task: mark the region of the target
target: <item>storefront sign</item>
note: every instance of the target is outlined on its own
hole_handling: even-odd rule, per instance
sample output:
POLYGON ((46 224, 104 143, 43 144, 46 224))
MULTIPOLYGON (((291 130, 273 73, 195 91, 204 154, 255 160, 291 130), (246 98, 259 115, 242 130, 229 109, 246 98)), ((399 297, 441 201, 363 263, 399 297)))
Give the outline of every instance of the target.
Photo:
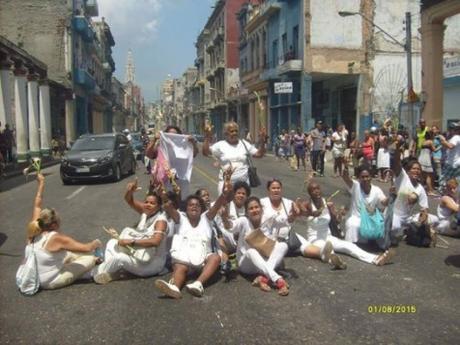
POLYGON ((274 83, 274 93, 277 94, 292 93, 293 91, 293 83, 291 82, 277 82, 279 83, 274 83))
POLYGON ((443 72, 444 78, 454 77, 456 76, 460 76, 460 56, 455 56, 457 57, 445 58, 443 60, 443 72))

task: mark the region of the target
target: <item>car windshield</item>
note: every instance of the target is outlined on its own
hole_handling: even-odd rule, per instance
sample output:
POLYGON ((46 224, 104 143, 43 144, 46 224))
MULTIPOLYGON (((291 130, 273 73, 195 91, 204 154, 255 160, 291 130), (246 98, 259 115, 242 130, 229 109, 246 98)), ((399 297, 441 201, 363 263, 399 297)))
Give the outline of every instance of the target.
POLYGON ((86 138, 81 138, 76 141, 72 147, 70 151, 86 151, 107 150, 113 150, 114 146, 115 138, 113 137, 84 137, 86 138))

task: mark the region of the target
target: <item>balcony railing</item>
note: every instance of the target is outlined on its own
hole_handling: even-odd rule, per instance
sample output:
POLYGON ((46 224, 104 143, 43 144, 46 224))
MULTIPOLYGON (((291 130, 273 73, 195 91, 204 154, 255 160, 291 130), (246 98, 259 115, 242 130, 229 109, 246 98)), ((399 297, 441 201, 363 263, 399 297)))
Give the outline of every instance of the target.
POLYGON ((75 83, 88 90, 92 90, 95 88, 96 84, 95 79, 85 70, 80 68, 76 68, 75 70, 74 68, 74 79, 75 83))
POLYGON ((291 72, 298 72, 303 70, 303 67, 302 60, 294 59, 293 59, 286 61, 277 67, 277 71, 279 75, 284 74, 291 72))
POLYGON ((81 35, 82 39, 86 42, 92 42, 94 39, 95 33, 91 25, 86 17, 82 16, 75 16, 73 19, 73 27, 75 31, 81 35))

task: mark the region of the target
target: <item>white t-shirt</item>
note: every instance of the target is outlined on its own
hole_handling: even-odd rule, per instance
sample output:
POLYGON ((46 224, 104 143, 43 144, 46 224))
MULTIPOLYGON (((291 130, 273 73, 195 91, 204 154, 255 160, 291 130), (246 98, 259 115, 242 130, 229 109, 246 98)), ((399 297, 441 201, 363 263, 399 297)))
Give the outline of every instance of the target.
POLYGON ((404 169, 402 169, 400 174, 395 180, 395 185, 397 192, 397 196, 393 210, 395 214, 401 217, 406 218, 414 214, 414 209, 417 205, 423 209, 428 209, 428 199, 425 191, 422 185, 419 182, 415 188, 412 184, 409 177, 404 169), (419 197, 416 203, 412 205, 408 203, 409 197, 413 192, 419 197))
MULTIPOLYGON (((245 215, 245 210, 244 206, 240 208, 237 208, 234 202, 232 200, 229 204, 229 220, 233 221, 234 220, 238 218, 246 216, 245 215)), ((214 220, 220 229, 224 229, 222 218, 220 214, 217 214, 214 220)))
MULTIPOLYGON (((241 217, 232 221, 232 228, 230 231, 235 234, 238 234, 237 255, 238 260, 244 255, 249 248, 251 248, 245 239, 248 234, 254 230, 254 228, 252 224, 247 217, 241 217)), ((261 229, 265 234, 269 231, 262 222, 261 229)))
MULTIPOLYGON (((231 165, 235 170, 231 177, 232 182, 241 181, 249 182, 248 179, 248 167, 247 152, 243 144, 244 143, 251 156, 257 153, 257 148, 245 140, 239 140, 236 145, 229 144, 226 140, 221 140, 210 147, 212 155, 218 159, 223 169, 227 168, 231 165)), ((219 180, 223 182, 222 169, 219 173, 219 180)))
POLYGON ((282 198, 282 202, 285 205, 281 204, 279 210, 274 209, 270 201, 269 197, 265 197, 260 200, 263 208, 263 215, 262 222, 266 227, 268 231, 267 236, 273 239, 282 238, 287 239, 289 235, 290 227, 288 220, 288 214, 291 209, 292 205, 292 200, 286 198, 282 198))
POLYGON ((371 184, 371 189, 369 194, 365 194, 362 190, 359 182, 353 180, 353 184, 349 191, 351 195, 351 205, 350 209, 349 216, 354 216, 360 218, 360 214, 361 202, 364 201, 365 205, 373 208, 381 207, 383 201, 387 198, 383 192, 380 187, 371 184))
POLYGON ((448 142, 452 144, 456 146, 455 147, 447 151, 447 157, 446 164, 455 168, 460 167, 460 135, 454 135, 448 142))
POLYGON ((207 254, 212 252, 211 244, 212 234, 212 229, 210 221, 207 216, 207 211, 201 214, 199 222, 197 226, 195 227, 192 226, 187 216, 181 213, 178 214, 180 215, 179 222, 177 228, 177 233, 184 236, 198 236, 206 240, 207 244, 207 254))
POLYGON ((343 131, 339 133, 338 132, 334 132, 332 135, 333 144, 333 148, 339 150, 345 150, 346 146, 347 136, 347 132, 343 131))

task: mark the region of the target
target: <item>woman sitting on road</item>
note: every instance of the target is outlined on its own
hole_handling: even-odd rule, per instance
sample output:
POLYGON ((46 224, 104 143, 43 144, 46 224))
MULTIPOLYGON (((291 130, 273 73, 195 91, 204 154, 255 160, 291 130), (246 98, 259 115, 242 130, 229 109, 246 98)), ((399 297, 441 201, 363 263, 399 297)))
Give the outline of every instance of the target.
POLYGON ((246 182, 249 186, 248 167, 249 169, 248 155, 254 158, 260 158, 264 156, 265 152, 266 135, 264 127, 259 134, 259 147, 258 149, 253 145, 245 140, 239 140, 239 127, 237 123, 233 122, 227 122, 224 126, 225 140, 219 141, 211 146, 210 143, 212 136, 212 126, 208 125, 205 129, 205 137, 202 151, 204 156, 214 156, 218 161, 221 167, 219 175, 218 193, 221 193, 224 182, 223 175, 223 171, 230 166, 235 169, 232 175, 232 184, 241 181, 246 182))
POLYGON ((243 274, 258 274, 253 283, 254 286, 258 286, 261 290, 266 292, 271 290, 270 282, 277 288, 279 296, 287 296, 289 292, 289 288, 286 282, 275 270, 281 263, 288 250, 287 243, 278 241, 273 235, 272 229, 267 226, 263 221, 264 215, 263 207, 260 200, 256 196, 252 196, 247 199, 245 206, 246 212, 246 217, 238 218, 234 220, 230 220, 223 214, 224 226, 238 236, 237 257, 239 269, 243 274), (275 239, 274 246, 268 258, 263 257, 259 251, 251 247, 246 240, 247 236, 259 228, 267 237, 275 239))
POLYGON ((128 183, 126 192, 124 197, 129 206, 140 214, 140 219, 136 229, 126 228, 122 231, 118 239, 112 239, 107 242, 105 253, 105 261, 97 268, 93 278, 96 283, 101 284, 105 284, 111 281, 119 278, 121 269, 137 276, 146 277, 160 274, 165 268, 166 260, 168 251, 166 238, 168 233, 167 221, 165 216, 161 209, 161 200, 159 196, 153 193, 149 192, 143 202, 134 199, 134 194, 138 189, 138 182, 136 178, 134 182, 128 183))
POLYGON ((337 269, 346 269, 346 264, 333 252, 343 253, 351 256, 361 261, 379 266, 386 265, 395 254, 393 250, 389 250, 379 255, 372 254, 365 251, 360 248, 355 244, 349 242, 332 236, 329 228, 330 218, 336 216, 333 204, 332 202, 328 202, 322 196, 321 189, 318 183, 311 181, 308 186, 308 191, 310 198, 310 202, 299 202, 298 206, 302 214, 307 216, 307 240, 298 234, 298 238, 302 244, 300 251, 305 257, 319 258, 324 262, 328 262, 337 269))
POLYGON ((378 208, 383 209, 388 205, 389 200, 382 191, 381 188, 371 183, 371 168, 367 165, 361 165, 356 169, 358 181, 351 179, 347 167, 343 171, 342 177, 351 195, 351 204, 349 213, 345 222, 345 240, 355 243, 358 242, 365 242, 367 240, 360 237, 361 216, 362 218, 361 209, 363 205, 374 210, 378 208))
POLYGON ((448 180, 446 186, 444 194, 442 197, 437 209, 437 215, 439 219, 439 222, 435 228, 437 232, 443 235, 455 237, 460 237, 460 230, 457 225, 455 217, 460 211, 460 207, 458 199, 458 184, 457 179, 453 178, 448 180))
POLYGON ((219 267, 220 263, 220 256, 212 250, 212 239, 213 235, 212 226, 212 221, 221 207, 225 205, 227 198, 231 197, 231 185, 227 179, 222 193, 213 205, 206 212, 206 207, 202 198, 195 195, 188 196, 185 203, 186 207, 185 214, 180 213, 168 199, 165 191, 161 187, 161 192, 164 208, 166 212, 174 221, 178 226, 177 233, 174 238, 171 250, 171 254, 173 265, 173 270, 172 279, 168 282, 159 279, 155 281, 155 287, 168 296, 177 299, 182 297, 181 289, 186 281, 188 273, 199 272, 198 278, 192 283, 186 285, 187 290, 193 295, 200 298, 204 293, 203 285, 213 276, 219 267))
POLYGON ((40 287, 44 289, 55 289, 67 286, 71 284, 78 279, 86 277, 86 274, 90 272, 96 264, 97 258, 93 255, 93 251, 102 246, 100 240, 94 240, 88 243, 82 243, 75 240, 69 236, 65 235, 60 232, 60 225, 61 221, 59 215, 54 209, 46 208, 42 208, 42 196, 44 189, 45 177, 41 174, 37 174, 38 188, 35 198, 31 222, 28 224, 28 228, 26 252, 30 251, 34 251, 36 255, 40 287))

